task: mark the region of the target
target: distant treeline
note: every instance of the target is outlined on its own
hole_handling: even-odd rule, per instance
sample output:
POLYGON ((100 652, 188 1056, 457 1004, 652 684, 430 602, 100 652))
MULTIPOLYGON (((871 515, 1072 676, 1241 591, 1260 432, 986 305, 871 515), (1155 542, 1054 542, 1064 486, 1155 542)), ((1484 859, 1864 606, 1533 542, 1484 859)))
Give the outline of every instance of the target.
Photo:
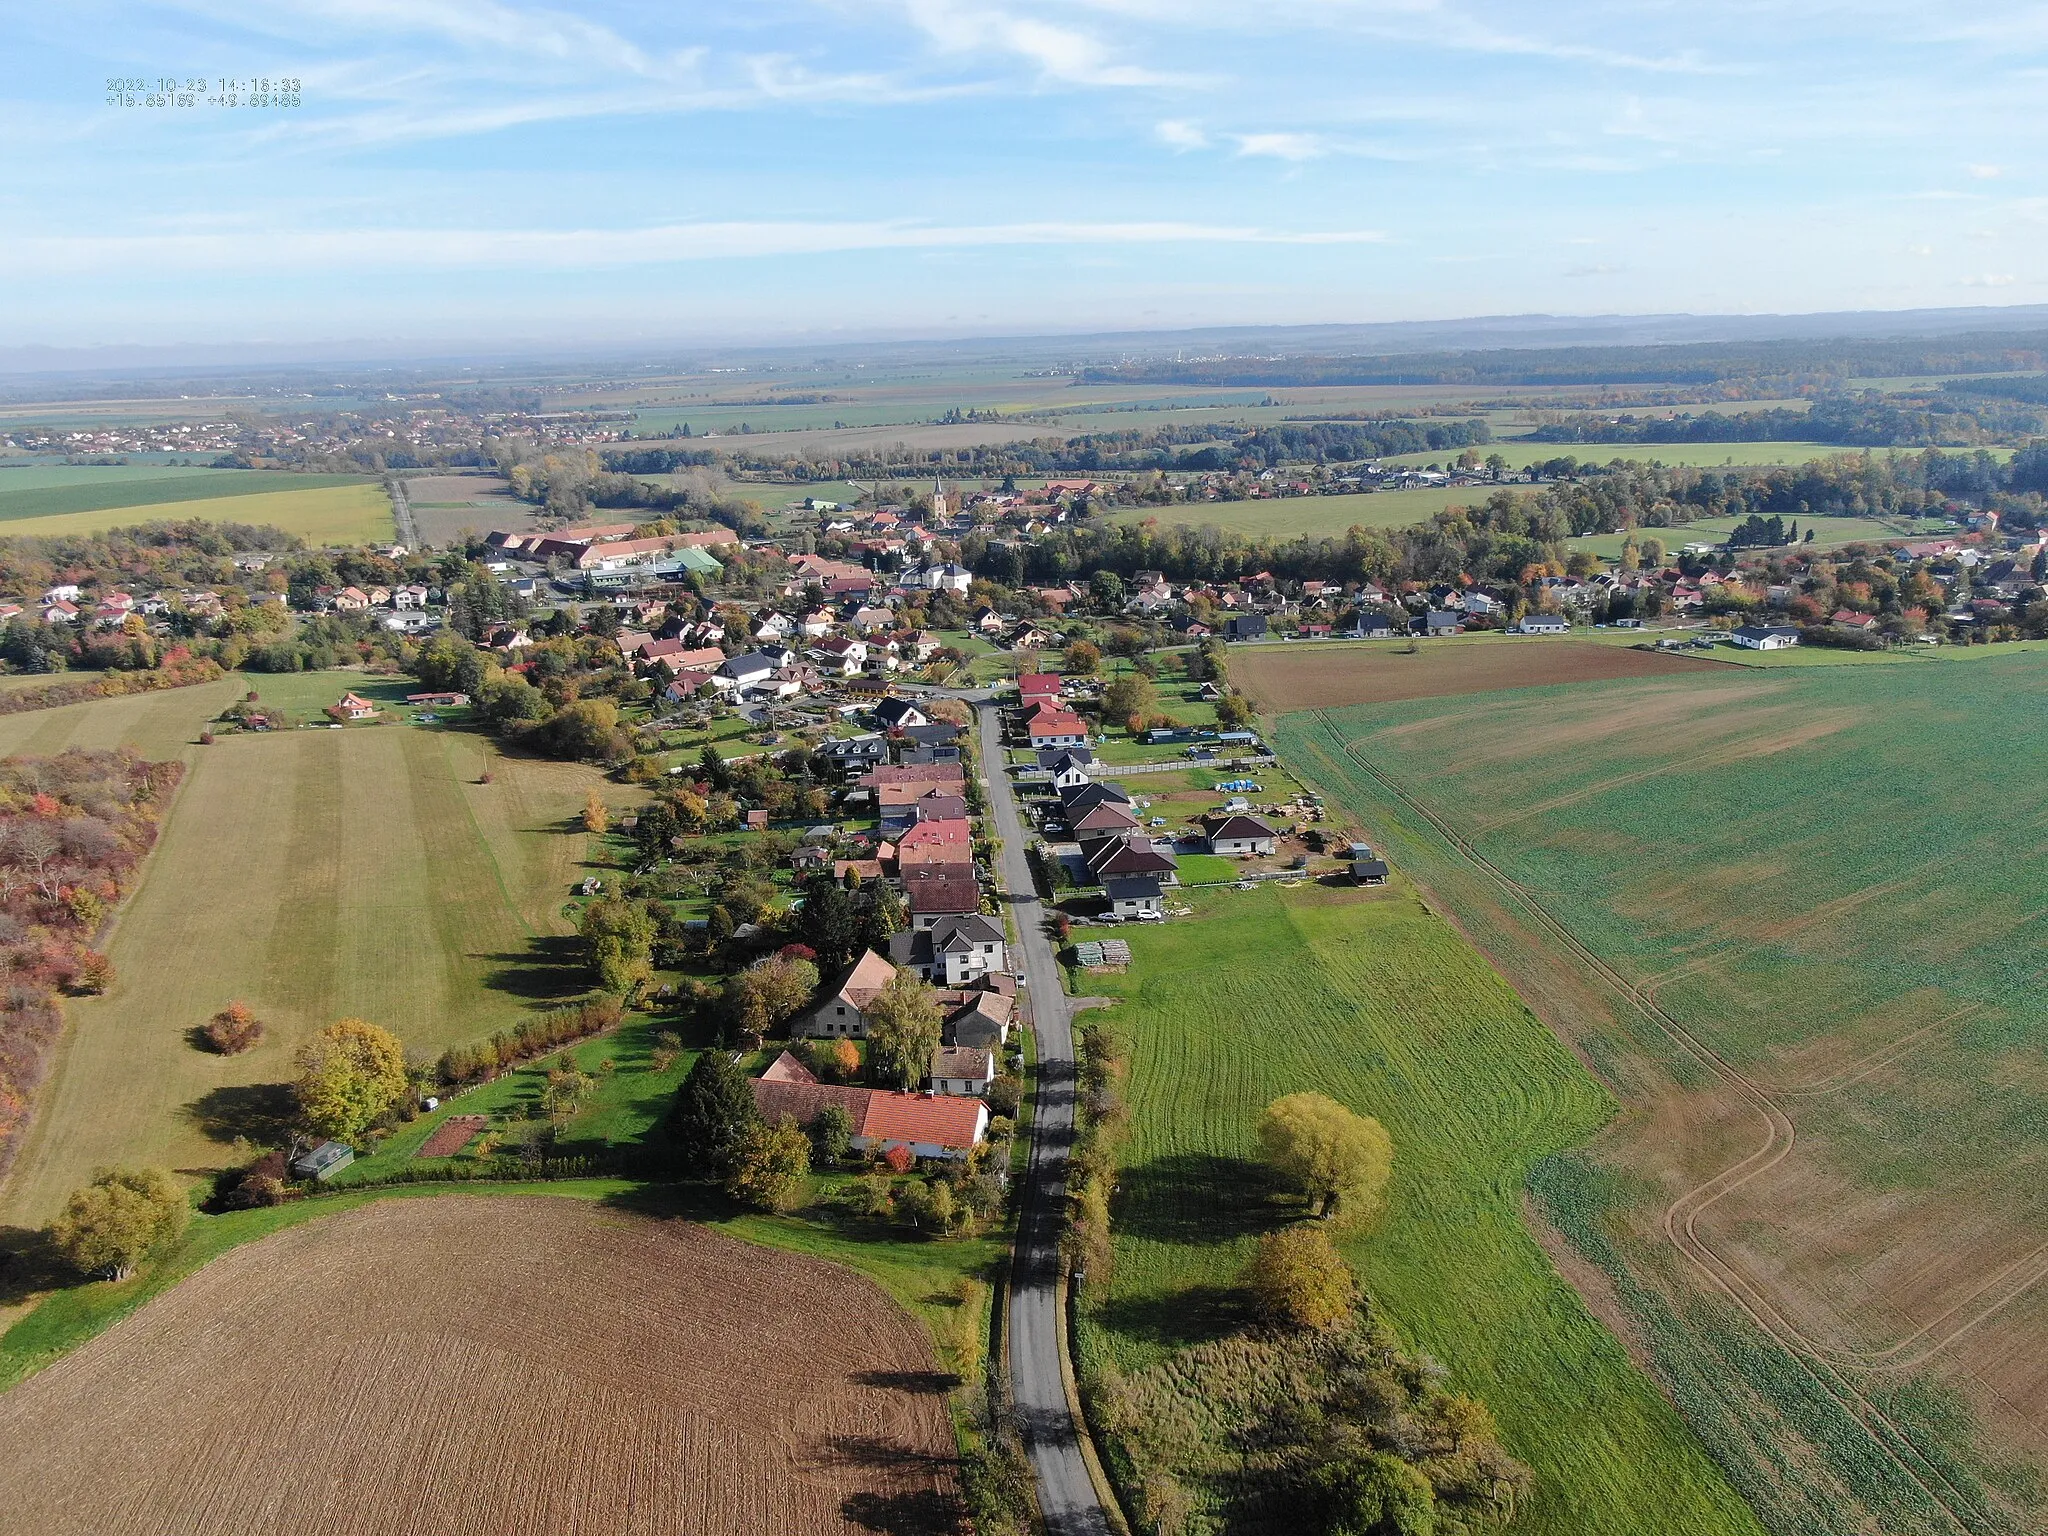
POLYGON ((1945 393, 1984 396, 2037 404, 2048 404, 2048 374, 2035 374, 2018 377, 1998 377, 1979 379, 1960 379, 1945 381, 1941 387, 1945 393))
POLYGON ((1663 536, 1706 518, 1805 520, 1823 516, 1908 517, 1942 509, 1956 496, 2001 509, 2008 527, 2048 526, 2048 441, 2030 446, 2005 466, 1991 453, 1845 454, 1795 467, 1721 470, 1632 464, 1522 491, 1499 489, 1481 507, 1447 507, 1433 519, 1397 530, 1354 528, 1341 536, 1262 540, 1211 525, 1161 527, 1152 523, 1066 525, 1028 543, 974 533, 961 540, 960 557, 979 576, 1010 588, 1083 579, 1102 569, 1127 577, 1139 570, 1158 570, 1177 580, 1228 581, 1263 569, 1285 579, 1516 582, 1530 566, 1566 567, 1572 537, 1629 530, 1663 536))
MULTIPOLYGON (((1287 463, 1348 463, 1398 454, 1454 451, 1493 440, 1484 419, 1419 420, 1389 417, 1371 420, 1279 425, 1236 430, 1212 424, 1189 424, 930 451, 897 444, 866 449, 847 457, 822 461, 755 448, 728 453, 725 460, 736 468, 759 473, 786 474, 796 479, 887 478, 937 471, 950 475, 991 477, 1158 471, 1194 473, 1274 468, 1287 463)), ((606 454, 605 463, 641 474, 663 473, 659 466, 672 458, 679 464, 711 460, 712 455, 665 449, 606 454)))
POLYGON ((1818 383, 1858 377, 1902 377, 1949 373, 2000 372, 2048 367, 2048 331, 1984 332, 1944 338, 1882 339, 1817 339, 1597 347, 1521 348, 1408 354, 1138 362, 1084 369, 1080 379, 1092 384, 1181 384, 1217 387, 1292 387, 1324 385, 1580 385, 1674 383, 1705 384, 1743 378, 1809 379, 1818 383))
POLYGON ((1681 444, 1786 440, 1875 447, 1968 446, 2038 433, 2044 429, 2044 414, 2024 407, 1946 394, 1904 397, 1869 393, 1818 400, 1807 413, 1781 408, 1729 415, 1714 411, 1679 418, 1644 418, 1588 413, 1540 426, 1528 434, 1528 440, 1551 443, 1681 444))

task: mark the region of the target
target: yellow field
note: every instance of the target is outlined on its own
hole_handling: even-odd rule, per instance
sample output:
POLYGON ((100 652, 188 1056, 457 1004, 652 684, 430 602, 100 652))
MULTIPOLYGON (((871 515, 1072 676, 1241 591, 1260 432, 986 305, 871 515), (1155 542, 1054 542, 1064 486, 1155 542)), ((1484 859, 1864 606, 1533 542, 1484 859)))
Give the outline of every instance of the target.
POLYGON ((0 534, 7 537, 80 535, 155 521, 196 519, 276 526, 316 544, 355 544, 392 538, 395 529, 389 498, 379 484, 359 484, 250 494, 12 519, 0 525, 0 534))
POLYGON ((182 756, 191 766, 137 894, 119 916, 108 947, 118 979, 106 997, 67 1002, 67 1034, 0 1202, 0 1221, 42 1222, 99 1163, 145 1162, 186 1169, 221 1165, 237 1128, 257 1129, 303 1038, 336 1018, 356 1014, 395 1030, 410 1048, 427 1053, 505 1026, 582 983, 580 971, 539 966, 532 941, 564 931, 559 910, 577 877, 587 839, 568 828, 597 774, 579 766, 499 757, 483 737, 398 724, 223 738, 210 748, 194 746, 200 723, 249 686, 297 713, 350 687, 389 694, 394 685, 341 672, 284 677, 235 677, 217 684, 0 718, 0 752, 38 753, 132 741, 151 757, 182 756), (264 1041, 245 1055, 226 1059, 195 1050, 186 1033, 232 999, 245 999, 270 1028, 264 1041), (494 783, 475 782, 488 764, 494 783))

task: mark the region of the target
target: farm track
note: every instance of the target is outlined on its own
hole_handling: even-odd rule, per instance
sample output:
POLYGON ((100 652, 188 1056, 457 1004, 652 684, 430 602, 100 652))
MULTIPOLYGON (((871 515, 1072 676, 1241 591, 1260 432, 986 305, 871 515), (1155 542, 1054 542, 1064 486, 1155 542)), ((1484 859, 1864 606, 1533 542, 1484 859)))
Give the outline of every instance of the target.
MULTIPOLYGON (((1723 1259, 1697 1233, 1698 1218, 1717 1201, 1782 1162, 1797 1141, 1794 1123, 1765 1090, 1705 1044, 1590 949, 1444 819, 1374 766, 1360 749, 1360 739, 1344 741, 1325 709, 1315 715, 1342 755, 1422 819, 1456 852, 1512 900, 1532 921, 1684 1052, 1735 1092, 1764 1123, 1765 1139, 1755 1151, 1675 1200, 1666 1210, 1663 1225, 1668 1239, 1710 1281, 1788 1354, 1811 1381, 1869 1433, 1873 1442, 1910 1482, 1919 1487, 1957 1530, 1974 1533, 1992 1529, 1972 1499, 1920 1451, 1892 1419, 1840 1375, 1849 1362, 1810 1340, 1730 1261, 1723 1259)), ((1892 1363, 1892 1370, 1927 1359, 2048 1274, 2044 1271, 1966 1320, 1909 1362, 1892 1363)))

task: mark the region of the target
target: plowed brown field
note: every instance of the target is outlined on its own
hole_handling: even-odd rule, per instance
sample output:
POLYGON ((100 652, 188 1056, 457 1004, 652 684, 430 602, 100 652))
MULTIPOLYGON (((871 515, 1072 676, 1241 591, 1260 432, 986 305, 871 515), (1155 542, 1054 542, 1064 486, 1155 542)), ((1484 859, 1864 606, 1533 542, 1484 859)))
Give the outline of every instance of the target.
POLYGON ((1415 654, 1404 654, 1396 642, 1304 647, 1269 645, 1232 651, 1230 677, 1267 712, 1278 713, 1610 679, 1665 675, 1682 671, 1725 669, 1727 665, 1694 657, 1639 651, 1628 647, 1547 638, 1423 643, 1415 654))
POLYGON ((112 1330, 0 1398, 0 1530, 11 1536, 238 1536, 272 1532, 303 1536, 624 1536, 950 1530, 954 1495, 951 1429, 924 1332, 871 1284, 831 1265, 734 1241, 694 1225, 648 1219, 557 1197, 451 1197, 386 1200, 296 1227, 225 1255, 112 1330))

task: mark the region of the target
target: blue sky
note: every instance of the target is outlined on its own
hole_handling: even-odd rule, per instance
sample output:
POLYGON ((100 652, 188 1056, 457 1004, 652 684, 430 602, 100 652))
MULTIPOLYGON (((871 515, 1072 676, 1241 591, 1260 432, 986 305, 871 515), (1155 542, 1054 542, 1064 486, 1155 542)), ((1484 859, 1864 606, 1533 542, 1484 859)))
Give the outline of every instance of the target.
POLYGON ((1414 319, 1496 313, 1736 312, 2040 303, 2048 293, 2048 5, 1736 0, 1697 3, 1457 0, 746 0, 623 0, 560 9, 505 0, 202 0, 157 4, 0 0, 10 65, 0 76, 0 345, 291 341, 373 337, 614 343, 1414 319), (298 110, 110 108, 108 76, 300 77, 298 110))

